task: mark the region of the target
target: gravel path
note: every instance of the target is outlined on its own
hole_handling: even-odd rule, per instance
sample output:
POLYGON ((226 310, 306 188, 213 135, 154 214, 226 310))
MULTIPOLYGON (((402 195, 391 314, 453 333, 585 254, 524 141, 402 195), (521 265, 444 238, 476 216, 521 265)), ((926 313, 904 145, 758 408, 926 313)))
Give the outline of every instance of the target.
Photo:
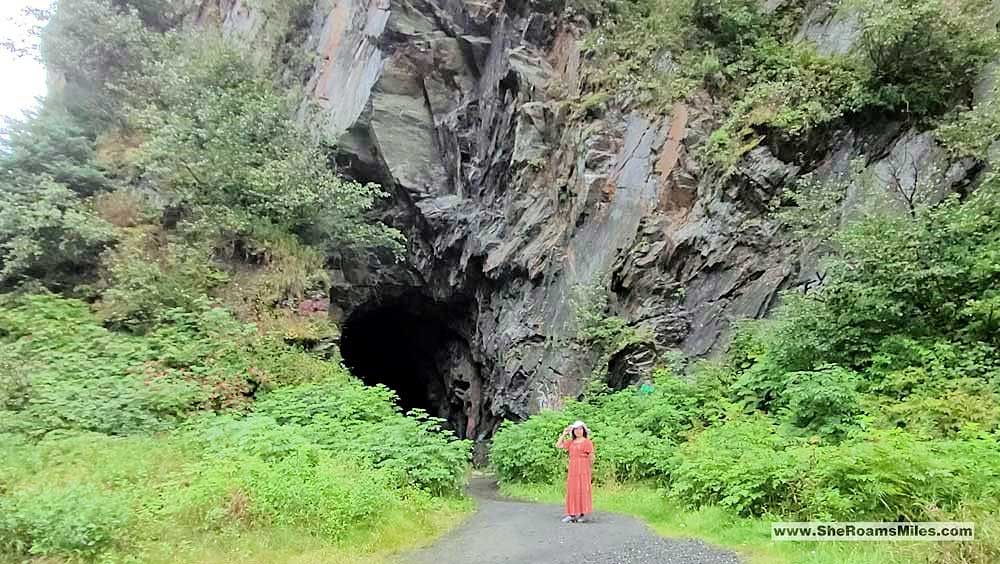
POLYGON ((699 541, 661 538, 636 518, 597 511, 587 523, 561 524, 562 508, 558 506, 523 502, 497 497, 495 483, 484 478, 475 478, 470 485, 469 492, 478 501, 478 511, 459 527, 446 535, 430 547, 401 555, 398 561, 402 564, 702 564, 739 564, 740 560, 733 553, 710 547, 699 541))

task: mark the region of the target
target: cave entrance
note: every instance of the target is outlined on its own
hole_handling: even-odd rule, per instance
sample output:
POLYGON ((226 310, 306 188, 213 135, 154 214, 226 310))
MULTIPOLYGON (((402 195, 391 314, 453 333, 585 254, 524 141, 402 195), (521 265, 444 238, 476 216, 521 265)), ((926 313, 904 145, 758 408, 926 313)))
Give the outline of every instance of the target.
POLYGON ((403 301, 396 303, 369 305, 354 311, 344 323, 341 339, 341 352, 344 362, 353 374, 369 385, 382 384, 395 391, 404 410, 419 408, 446 421, 445 426, 462 438, 475 438, 481 411, 479 373, 478 368, 472 360, 467 340, 452 328, 460 319, 460 314, 445 307, 415 307, 403 301))

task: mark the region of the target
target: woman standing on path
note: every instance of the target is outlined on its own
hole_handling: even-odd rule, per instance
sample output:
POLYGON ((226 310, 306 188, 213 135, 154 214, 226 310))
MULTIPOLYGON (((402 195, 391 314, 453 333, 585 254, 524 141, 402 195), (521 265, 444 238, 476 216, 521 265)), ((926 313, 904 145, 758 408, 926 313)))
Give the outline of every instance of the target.
POLYGON ((567 450, 569 454, 569 464, 566 488, 566 516, 561 520, 565 522, 582 522, 584 515, 592 512, 592 504, 591 483, 592 467, 595 457, 593 444, 589 438, 589 431, 582 421, 577 421, 565 428, 556 443, 556 447, 567 450))

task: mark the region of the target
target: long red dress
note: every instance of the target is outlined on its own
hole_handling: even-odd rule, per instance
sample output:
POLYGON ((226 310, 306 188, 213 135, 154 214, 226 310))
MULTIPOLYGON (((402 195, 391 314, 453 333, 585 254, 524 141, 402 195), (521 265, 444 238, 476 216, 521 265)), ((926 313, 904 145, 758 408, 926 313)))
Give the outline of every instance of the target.
POLYGON ((594 451, 593 442, 586 438, 578 440, 563 441, 559 446, 569 451, 569 464, 566 488, 566 515, 573 515, 588 514, 592 512, 592 498, 591 483, 592 473, 589 457, 594 451))

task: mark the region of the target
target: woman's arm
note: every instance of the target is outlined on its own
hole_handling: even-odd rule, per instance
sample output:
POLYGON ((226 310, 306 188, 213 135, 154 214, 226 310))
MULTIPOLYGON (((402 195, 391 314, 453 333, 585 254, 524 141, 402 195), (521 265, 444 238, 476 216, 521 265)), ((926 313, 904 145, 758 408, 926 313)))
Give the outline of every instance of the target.
POLYGON ((560 436, 557 440, 555 444, 555 448, 565 448, 568 440, 568 436, 569 426, 562 431, 560 436))
POLYGON ((588 456, 589 462, 592 467, 595 461, 595 453, 594 449, 593 444, 594 443, 590 442, 590 450, 588 456))

